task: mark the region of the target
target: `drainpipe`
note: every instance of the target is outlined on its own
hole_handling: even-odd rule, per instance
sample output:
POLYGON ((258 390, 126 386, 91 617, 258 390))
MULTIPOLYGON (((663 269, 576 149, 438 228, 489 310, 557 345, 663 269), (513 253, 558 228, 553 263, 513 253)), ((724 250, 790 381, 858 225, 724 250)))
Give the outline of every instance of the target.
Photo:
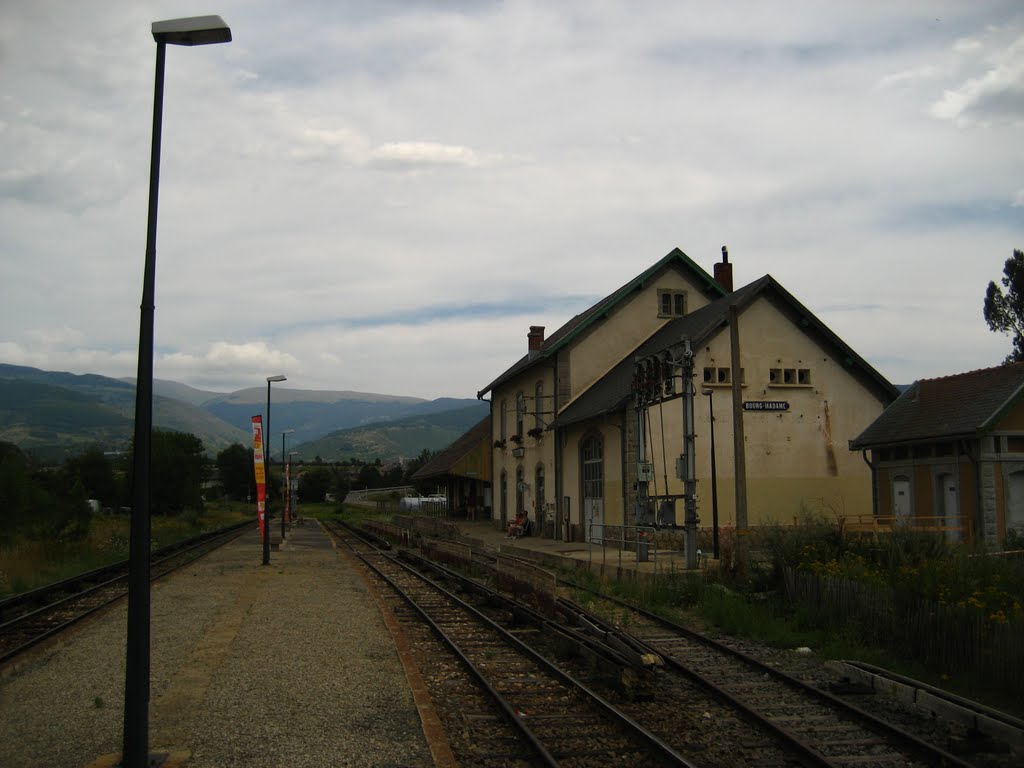
MULTIPOLYGON (((553 458, 555 479, 554 486, 555 490, 556 528, 554 535, 555 540, 563 536, 563 531, 568 530, 570 522, 564 518, 568 513, 563 506, 562 450, 563 438, 563 431, 561 427, 557 427, 554 431, 554 454, 553 458)), ((558 358, 562 352, 556 352, 552 364, 553 375, 552 379, 553 385, 553 412, 552 419, 557 421, 559 409, 558 358)))
POLYGON ((868 452, 866 449, 862 451, 862 459, 869 468, 871 476, 872 490, 872 513, 873 517, 879 516, 878 493, 878 481, 876 467, 868 457, 868 452))

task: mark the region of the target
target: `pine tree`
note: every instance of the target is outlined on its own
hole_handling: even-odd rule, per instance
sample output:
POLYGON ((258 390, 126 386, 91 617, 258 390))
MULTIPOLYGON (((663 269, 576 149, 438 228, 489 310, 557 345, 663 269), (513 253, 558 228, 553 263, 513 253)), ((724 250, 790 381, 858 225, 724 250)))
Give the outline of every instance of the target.
POLYGON ((994 281, 990 281, 986 293, 983 310, 985 319, 991 330, 1011 334, 1013 339, 1013 349, 1005 359, 1003 364, 1024 361, 1024 251, 1015 248, 1012 257, 1006 260, 1003 270, 1004 276, 1001 280, 1005 293, 994 281))

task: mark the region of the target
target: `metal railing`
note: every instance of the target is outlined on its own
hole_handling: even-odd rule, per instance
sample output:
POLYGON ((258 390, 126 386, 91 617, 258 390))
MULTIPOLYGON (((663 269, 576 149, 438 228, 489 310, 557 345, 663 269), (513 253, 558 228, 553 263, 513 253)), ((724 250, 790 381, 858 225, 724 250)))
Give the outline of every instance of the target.
POLYGON ((617 563, 621 567, 624 561, 624 553, 630 556, 625 559, 637 564, 638 570, 641 563, 650 562, 655 573, 660 569, 673 570, 677 568, 676 558, 683 553, 675 549, 659 550, 657 546, 657 530, 654 526, 637 525, 633 526, 593 523, 588 524, 587 542, 588 546, 588 563, 594 563, 594 547, 601 547, 601 565, 607 565, 609 548, 617 557, 617 563))

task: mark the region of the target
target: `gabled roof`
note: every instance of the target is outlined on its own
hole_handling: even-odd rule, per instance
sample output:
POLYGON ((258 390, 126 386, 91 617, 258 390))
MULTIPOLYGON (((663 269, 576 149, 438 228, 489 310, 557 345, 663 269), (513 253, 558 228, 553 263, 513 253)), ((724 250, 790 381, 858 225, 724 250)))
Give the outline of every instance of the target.
POLYGON ((1024 363, 1013 363, 939 378, 918 380, 911 386, 849 445, 852 450, 888 445, 976 436, 993 428, 1004 414, 1019 401, 1024 393, 1024 363))
POLYGON ((585 311, 573 317, 545 340, 537 353, 524 356, 493 381, 477 393, 478 399, 512 377, 545 360, 575 339, 593 325, 606 317, 608 313, 634 293, 645 288, 649 281, 671 265, 676 265, 692 275, 705 292, 716 297, 724 296, 726 292, 719 283, 678 248, 674 248, 671 252, 635 278, 585 311))
POLYGON ((693 347, 700 347, 729 324, 729 309, 735 306, 740 313, 753 302, 763 296, 768 298, 802 330, 833 351, 833 356, 843 364, 844 368, 856 376, 884 402, 890 402, 898 397, 899 391, 768 274, 710 304, 663 326, 596 383, 567 406, 554 421, 553 426, 560 427, 624 409, 630 403, 634 361, 655 354, 688 339, 693 347))
POLYGON ((461 460, 479 445, 481 441, 490 442, 491 428, 491 418, 489 414, 429 461, 412 475, 410 479, 419 480, 449 474, 453 466, 461 460))

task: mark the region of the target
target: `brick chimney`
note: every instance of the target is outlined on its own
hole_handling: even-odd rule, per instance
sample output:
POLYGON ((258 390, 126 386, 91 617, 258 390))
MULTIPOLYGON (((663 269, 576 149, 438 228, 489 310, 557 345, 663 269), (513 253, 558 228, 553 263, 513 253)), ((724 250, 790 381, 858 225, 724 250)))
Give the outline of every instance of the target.
POLYGON ((530 357, 534 357, 539 352, 544 341, 545 331, 545 326, 530 326, 528 336, 528 352, 530 357))
POLYGON ((727 246, 722 246, 722 261, 714 264, 714 279, 730 294, 733 290, 733 283, 732 264, 729 263, 727 246))

